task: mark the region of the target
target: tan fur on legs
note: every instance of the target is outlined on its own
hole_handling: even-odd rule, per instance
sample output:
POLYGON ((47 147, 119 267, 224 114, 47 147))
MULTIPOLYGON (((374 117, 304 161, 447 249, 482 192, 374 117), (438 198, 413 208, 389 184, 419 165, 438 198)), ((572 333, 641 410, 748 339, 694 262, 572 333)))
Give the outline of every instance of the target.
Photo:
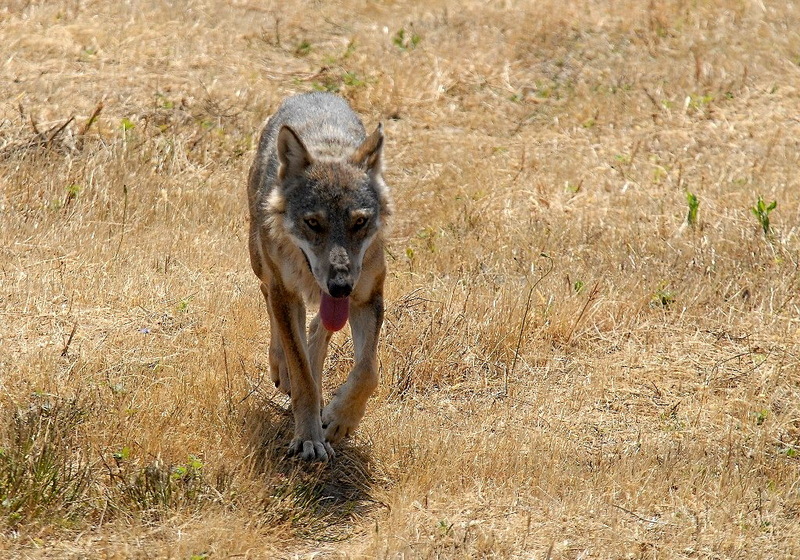
POLYGON ((285 357, 279 335, 269 302, 269 294, 266 285, 262 282, 260 288, 267 304, 270 321, 270 341, 269 354, 270 376, 276 388, 285 394, 291 395, 291 385, 285 357))
POLYGON ((325 408, 322 415, 322 421, 327 441, 335 443, 348 436, 356 429, 365 413, 367 401, 378 385, 377 358, 377 349, 378 337, 382 323, 384 311, 382 294, 384 274, 380 274, 369 299, 363 302, 352 301, 350 322, 353 336, 355 364, 345 383, 337 389, 332 400, 325 408))
POLYGON ((322 371, 332 333, 325 328, 322 324, 318 313, 312 321, 309 327, 309 338, 308 349, 311 372, 314 379, 320 392, 319 397, 322 403, 322 396, 321 392, 322 384, 322 371))
POLYGON ((289 455, 299 455, 303 460, 315 460, 326 461, 335 455, 331 447, 323 438, 320 416, 321 403, 319 386, 312 375, 306 350, 304 325, 298 324, 297 309, 302 307, 302 302, 283 288, 279 281, 274 280, 269 287, 269 302, 281 342, 289 371, 292 390, 291 399, 295 425, 295 435, 289 447, 289 455))

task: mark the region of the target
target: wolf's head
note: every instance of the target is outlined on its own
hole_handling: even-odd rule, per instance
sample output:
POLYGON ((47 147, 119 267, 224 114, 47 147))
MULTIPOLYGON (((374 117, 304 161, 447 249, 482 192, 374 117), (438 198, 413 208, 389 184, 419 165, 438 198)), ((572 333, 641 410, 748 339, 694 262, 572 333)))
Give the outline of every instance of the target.
POLYGON ((321 314, 326 326, 334 330, 343 326, 347 318, 348 298, 359 278, 365 253, 378 234, 383 223, 391 212, 388 191, 381 176, 382 166, 383 128, 379 124, 377 129, 361 143, 350 156, 344 159, 314 158, 296 132, 288 126, 282 126, 277 137, 277 152, 279 163, 277 185, 270 202, 272 207, 281 211, 284 231, 305 256, 314 277, 321 290, 321 314))

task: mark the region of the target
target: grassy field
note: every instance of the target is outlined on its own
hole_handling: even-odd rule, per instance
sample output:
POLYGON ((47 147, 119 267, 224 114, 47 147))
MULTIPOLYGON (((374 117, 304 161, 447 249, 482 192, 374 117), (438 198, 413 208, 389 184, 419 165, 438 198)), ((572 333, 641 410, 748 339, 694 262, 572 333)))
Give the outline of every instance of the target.
MULTIPOLYGON (((11 0, 0 4, 0 545, 3 558, 267 558, 770 559, 800 556, 800 4, 752 0, 446 1, 341 0, 336 2, 11 0), (380 347, 381 383, 356 437, 340 446, 332 466, 300 465, 283 457, 293 427, 287 401, 269 383, 267 311, 247 259, 246 176, 263 121, 287 94, 316 89, 335 91, 348 98, 370 129, 385 122, 387 176, 396 204, 390 247, 386 322, 380 347)), ((326 368, 326 394, 342 380, 353 362, 348 329, 336 335, 326 368)))

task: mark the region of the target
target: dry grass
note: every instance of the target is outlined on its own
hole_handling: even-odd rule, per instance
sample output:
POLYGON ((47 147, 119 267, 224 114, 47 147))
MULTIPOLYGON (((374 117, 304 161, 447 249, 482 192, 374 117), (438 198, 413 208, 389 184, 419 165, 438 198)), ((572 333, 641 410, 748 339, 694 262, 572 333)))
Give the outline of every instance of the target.
MULTIPOLYGON (((13 1, 0 7, 0 463, 0 548, 17 558, 789 558, 800 557, 800 182, 800 65, 800 10, 795 4, 746 0, 579 2, 409 2, 13 1), (392 236, 387 318, 380 354, 383 381, 356 439, 340 448, 332 467, 304 467, 281 458, 292 427, 285 403, 266 380, 267 314, 246 256, 245 176, 262 121, 286 94, 318 87, 340 91, 370 123, 386 122, 388 173, 398 208, 392 236), (777 201, 768 237, 749 210, 759 196, 777 201), (688 227, 686 191, 699 198, 698 224, 688 227)), ((328 366, 328 390, 347 374, 351 341, 337 334, 328 366)))

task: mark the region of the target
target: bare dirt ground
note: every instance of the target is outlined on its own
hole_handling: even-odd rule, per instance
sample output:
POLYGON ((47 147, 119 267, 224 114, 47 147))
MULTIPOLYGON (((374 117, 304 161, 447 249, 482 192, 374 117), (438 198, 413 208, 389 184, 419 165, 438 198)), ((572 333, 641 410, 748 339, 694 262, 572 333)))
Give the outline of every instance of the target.
MULTIPOLYGON (((339 1, 335 2, 10 0, 0 4, 0 544, 5 558, 553 558, 799 558, 800 552, 800 5, 755 0, 545 1, 339 1), (287 400, 272 389, 268 374, 266 309, 246 255, 245 179, 261 124, 287 94, 317 89, 340 92, 372 126, 385 122, 387 173, 397 207, 390 243, 387 314, 380 350, 382 382, 356 438, 338 447, 334 465, 308 467, 282 457, 292 429, 287 400)), ((348 329, 336 335, 326 370, 326 393, 342 381, 352 361, 348 329)))

